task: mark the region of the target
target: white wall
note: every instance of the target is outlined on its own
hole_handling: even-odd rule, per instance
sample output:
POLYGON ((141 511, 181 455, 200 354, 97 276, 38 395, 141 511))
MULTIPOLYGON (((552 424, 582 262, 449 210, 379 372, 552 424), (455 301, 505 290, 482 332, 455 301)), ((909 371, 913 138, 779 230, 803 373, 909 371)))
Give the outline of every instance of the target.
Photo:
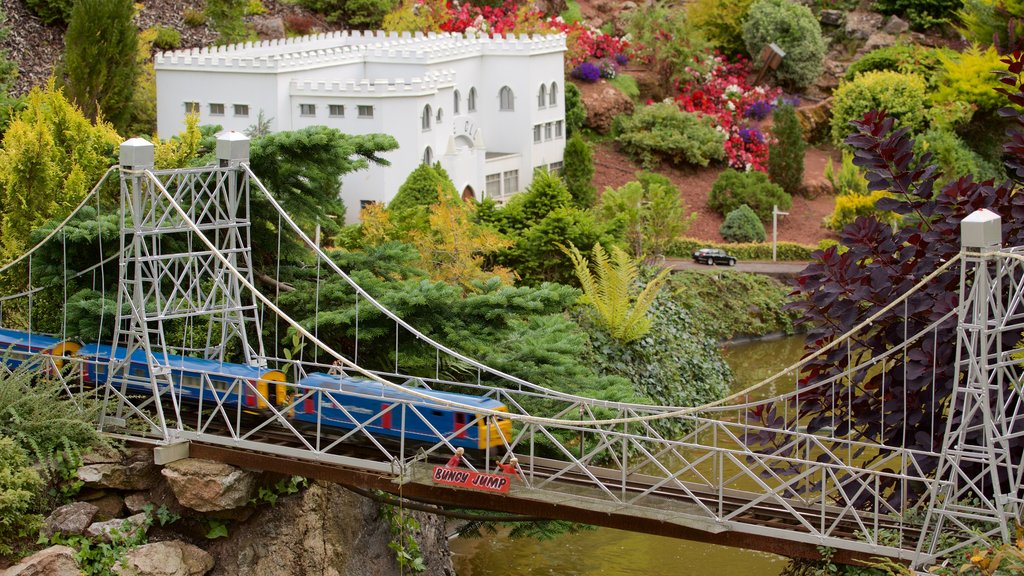
POLYGON ((358 172, 344 177, 342 195, 350 224, 358 218, 360 201, 389 202, 409 173, 421 163, 426 146, 448 171, 460 193, 469 184, 479 199, 484 195, 486 173, 518 170, 520 191, 530 184, 534 168, 561 161, 564 147, 564 41, 547 38, 538 42, 527 39, 483 39, 441 36, 426 38, 398 37, 355 38, 340 34, 276 43, 159 55, 156 60, 158 129, 165 137, 182 130, 186 101, 200 102, 200 122, 241 131, 254 124, 261 108, 272 121, 272 131, 291 130, 322 124, 349 134, 386 133, 395 137, 401 148, 386 155, 392 166, 358 172), (533 144, 533 125, 563 120, 563 136, 533 144), (556 105, 537 109, 537 90, 543 81, 548 87, 553 80, 560 87, 556 105), (499 111, 499 89, 506 84, 514 91, 514 111, 499 111), (421 129, 421 114, 425 104, 432 106, 431 130, 421 129), (374 106, 373 119, 357 118, 358 105, 374 106), (234 117, 232 104, 249 104, 249 117, 234 117), (330 118, 329 104, 345 105, 344 118, 330 118), (224 116, 209 116, 210 102, 225 104, 224 116), (316 105, 315 117, 301 116, 300 103, 316 105), (477 93, 476 112, 468 112, 468 95, 475 86, 477 93), (485 152, 514 153, 497 161, 485 162, 485 152), (459 114, 455 114, 452 95, 457 88, 462 99, 459 114), (441 123, 435 119, 438 109, 444 111, 441 123))

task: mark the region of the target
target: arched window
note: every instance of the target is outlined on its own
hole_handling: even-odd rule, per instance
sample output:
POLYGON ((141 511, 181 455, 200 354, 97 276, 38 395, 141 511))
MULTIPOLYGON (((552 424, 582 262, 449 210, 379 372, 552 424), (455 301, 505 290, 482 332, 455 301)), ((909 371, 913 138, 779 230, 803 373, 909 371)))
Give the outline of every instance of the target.
POLYGON ((542 84, 539 89, 538 96, 538 108, 545 108, 548 102, 546 85, 542 84))
POLYGON ((461 98, 459 90, 455 90, 453 97, 453 113, 457 115, 460 113, 460 102, 461 98))
POLYGON ((432 112, 431 107, 429 104, 424 107, 421 117, 421 126, 422 130, 430 130, 431 126, 432 112))
POLYGON ((557 106, 557 91, 558 87, 556 82, 552 82, 550 87, 549 96, 549 106, 557 106))
POLYGON ((472 87, 469 92, 468 99, 467 107, 469 112, 476 112, 476 92, 475 87, 472 87))
POLYGON ((500 102, 499 111, 514 111, 514 96, 512 90, 507 86, 503 86, 499 92, 499 104, 500 102))
POLYGON ((439 108, 437 111, 436 116, 436 123, 441 124, 443 120, 443 109, 439 108))
POLYGON ((433 164, 433 155, 432 148, 428 146, 425 150, 423 156, 423 163, 429 165, 433 164))

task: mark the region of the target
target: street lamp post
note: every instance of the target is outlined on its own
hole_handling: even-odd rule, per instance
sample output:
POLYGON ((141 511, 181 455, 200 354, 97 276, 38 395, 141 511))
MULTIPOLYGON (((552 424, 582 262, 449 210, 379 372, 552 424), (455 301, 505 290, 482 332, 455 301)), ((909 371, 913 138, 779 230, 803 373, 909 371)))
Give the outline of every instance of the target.
POLYGON ((772 262, 776 261, 777 251, 777 216, 783 216, 790 214, 787 212, 782 212, 778 210, 777 205, 773 205, 772 220, 772 262))

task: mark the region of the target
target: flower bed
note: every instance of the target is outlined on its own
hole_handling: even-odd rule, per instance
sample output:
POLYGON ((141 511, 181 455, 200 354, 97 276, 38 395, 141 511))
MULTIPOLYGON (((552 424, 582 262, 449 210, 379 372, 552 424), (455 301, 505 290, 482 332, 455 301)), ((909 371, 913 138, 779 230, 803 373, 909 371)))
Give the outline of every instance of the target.
POLYGON ((724 146, 728 164, 733 169, 767 171, 768 137, 757 128, 748 125, 748 120, 762 120, 770 114, 781 93, 780 89, 761 86, 751 86, 746 80, 750 73, 749 62, 743 59, 729 63, 718 53, 707 53, 694 57, 693 65, 684 68, 684 76, 690 80, 676 83, 676 101, 682 110, 712 116, 716 119, 719 129, 727 135, 724 146))

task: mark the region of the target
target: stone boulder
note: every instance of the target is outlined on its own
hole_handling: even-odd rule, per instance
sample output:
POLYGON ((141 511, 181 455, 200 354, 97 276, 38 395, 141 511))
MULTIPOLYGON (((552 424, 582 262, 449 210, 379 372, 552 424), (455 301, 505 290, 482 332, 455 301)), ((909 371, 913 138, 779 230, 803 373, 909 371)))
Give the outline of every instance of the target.
POLYGON ((154 464, 151 450, 146 448, 130 448, 121 460, 112 462, 106 461, 85 464, 78 469, 78 479, 90 487, 124 490, 146 490, 152 488, 159 479, 159 468, 154 464))
POLYGON ((886 33, 898 36, 908 31, 910 27, 908 23, 893 14, 886 23, 882 31, 886 33))
POLYGON ((120 517, 125 507, 123 498, 117 494, 107 493, 98 498, 87 501, 98 508, 96 519, 98 521, 105 521, 120 517))
POLYGON ((213 512, 238 508, 246 505, 253 496, 256 486, 257 477, 255 473, 219 462, 191 458, 187 458, 170 463, 160 471, 167 480, 175 496, 181 505, 200 512, 213 512))
POLYGON ((146 522, 146 515, 144 513, 134 515, 124 519, 116 519, 103 522, 97 522, 90 525, 86 531, 86 535, 94 537, 101 537, 105 540, 109 541, 115 532, 121 536, 127 536, 139 530, 148 531, 148 526, 146 522))
POLYGON ((839 26, 845 22, 846 13, 841 10, 827 10, 822 10, 819 14, 819 22, 824 25, 839 26))
POLYGON ((871 12, 854 11, 847 13, 846 17, 845 32, 848 37, 858 39, 866 39, 881 29, 884 19, 883 15, 871 12))
POLYGON ((60 507, 55 510, 47 517, 41 530, 43 535, 50 537, 56 534, 69 535, 79 535, 84 534, 86 530, 92 523, 99 509, 95 506, 86 502, 75 502, 60 507))
POLYGON ((830 98, 813 105, 800 107, 796 110, 798 119, 803 130, 803 135, 806 142, 814 142, 828 137, 830 129, 830 124, 832 115, 831 110, 832 101, 830 98))
POLYGON ((870 35, 862 47, 858 50, 858 54, 865 54, 876 49, 891 46, 897 43, 898 39, 895 35, 883 31, 879 31, 870 35))
POLYGON ((605 82, 601 82, 594 86, 587 86, 581 87, 582 102, 587 112, 585 125, 601 133, 609 133, 614 117, 621 114, 631 114, 634 109, 634 103, 629 97, 605 82))
POLYGON ((17 564, 1 572, 0 576, 81 576, 81 571, 75 558, 75 550, 67 546, 59 545, 49 547, 22 560, 17 564))
POLYGON ((264 16, 260 16, 253 19, 252 23, 253 29, 260 38, 265 40, 270 39, 286 38, 286 29, 283 18, 279 17, 264 16))
MULTIPOLYGON (((275 507, 262 507, 248 521, 231 525, 228 537, 213 541, 207 548, 217 562, 210 576, 232 576, 240 574, 267 576, 362 576, 368 574, 400 574, 394 552, 387 547, 391 537, 387 521, 381 516, 378 504, 334 484, 314 481, 304 492, 279 499, 275 507)), ((421 525, 415 536, 421 548, 426 569, 421 576, 450 576, 454 574, 447 542, 443 517, 417 512, 410 512, 421 525)))
POLYGON ((114 567, 113 572, 119 576, 203 576, 213 568, 214 560, 212 556, 196 546, 179 541, 164 541, 144 545, 128 551, 124 558, 114 567))

